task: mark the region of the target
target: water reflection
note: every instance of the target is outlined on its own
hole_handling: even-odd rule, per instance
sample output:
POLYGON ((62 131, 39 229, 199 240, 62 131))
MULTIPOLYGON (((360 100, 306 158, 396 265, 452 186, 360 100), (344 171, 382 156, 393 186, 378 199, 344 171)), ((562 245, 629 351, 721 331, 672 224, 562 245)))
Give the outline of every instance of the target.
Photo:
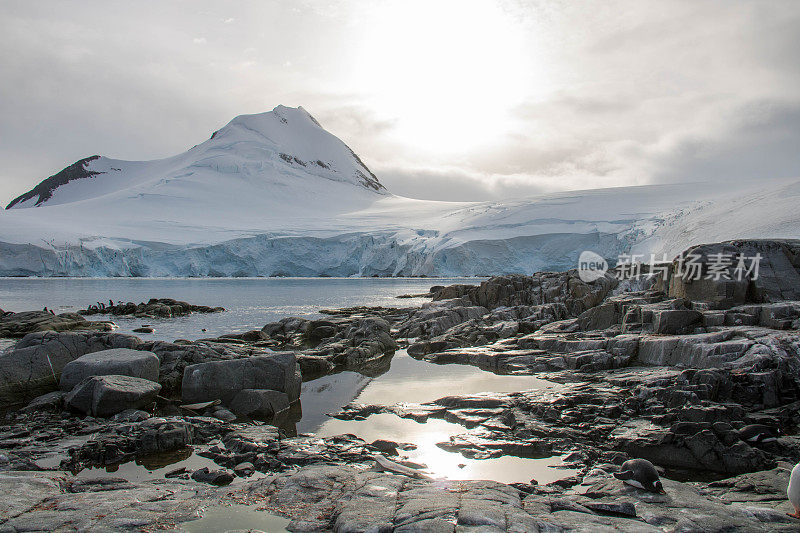
POLYGON ((313 380, 303 384, 301 396, 303 415, 296 428, 302 433, 315 432, 330 419, 325 414, 334 412, 351 402, 379 405, 392 405, 400 403, 423 403, 453 395, 468 395, 486 392, 510 392, 555 387, 559 385, 531 376, 499 375, 484 371, 472 366, 454 364, 436 365, 410 357, 405 350, 398 350, 390 361, 390 366, 383 375, 371 378, 355 372, 347 371, 313 380))
POLYGON ((379 405, 392 405, 400 403, 423 403, 453 395, 469 395, 487 392, 506 392, 557 387, 556 384, 530 376, 497 375, 472 366, 452 364, 436 365, 410 357, 405 350, 398 350, 391 360, 390 368, 382 375, 372 378, 348 371, 324 377, 304 383, 301 396, 304 414, 297 427, 300 432, 328 436, 352 433, 368 442, 383 439, 412 443, 418 448, 407 453, 407 458, 413 462, 424 463, 433 476, 454 479, 490 479, 502 482, 528 482, 534 478, 540 483, 547 483, 572 475, 575 470, 550 468, 561 463, 561 457, 527 458, 510 456, 488 459, 468 459, 459 453, 448 452, 436 444, 449 441, 450 436, 466 432, 464 427, 441 420, 430 419, 427 423, 419 423, 390 414, 373 415, 362 421, 343 421, 325 416, 352 402, 379 405))
POLYGON ((203 512, 203 517, 197 520, 181 524, 182 529, 190 533, 212 533, 242 531, 261 531, 269 533, 285 532, 290 520, 270 514, 264 511, 259 510, 257 505, 232 505, 230 506, 218 506, 207 509, 203 512))

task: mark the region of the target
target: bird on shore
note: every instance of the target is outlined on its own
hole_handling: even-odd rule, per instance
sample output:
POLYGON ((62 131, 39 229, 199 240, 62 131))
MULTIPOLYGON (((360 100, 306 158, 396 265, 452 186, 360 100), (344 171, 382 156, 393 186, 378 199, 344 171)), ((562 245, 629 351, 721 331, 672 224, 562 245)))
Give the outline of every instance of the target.
POLYGON ((787 488, 787 496, 790 503, 792 504, 795 511, 794 513, 787 513, 787 515, 796 518, 800 518, 800 462, 792 470, 787 488))
POLYGON ((751 444, 760 444, 764 443, 775 442, 781 434, 780 429, 761 424, 751 424, 741 428, 738 432, 740 438, 744 441, 751 444))
POLYGON ((619 472, 612 474, 616 478, 631 486, 656 493, 665 493, 665 492, 658 473, 654 465, 649 460, 637 458, 624 462, 621 467, 619 472))

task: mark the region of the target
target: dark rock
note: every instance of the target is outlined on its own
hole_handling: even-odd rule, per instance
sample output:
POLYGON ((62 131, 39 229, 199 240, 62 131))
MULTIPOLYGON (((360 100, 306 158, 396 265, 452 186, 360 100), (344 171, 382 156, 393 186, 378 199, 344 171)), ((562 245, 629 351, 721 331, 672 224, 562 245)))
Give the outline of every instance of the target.
POLYGON ((187 366, 184 371, 182 386, 182 398, 184 402, 191 403, 220 399, 228 405, 240 391, 247 389, 277 390, 286 394, 292 402, 299 398, 301 381, 294 353, 277 353, 270 355, 266 355, 233 360, 204 363, 187 366))
POLYGON ((682 254, 684 269, 680 273, 680 257, 671 264, 666 285, 669 295, 708 303, 715 308, 722 309, 745 303, 779 302, 786 300, 800 300, 800 240, 735 240, 692 247, 682 254), (757 254, 761 256, 758 273, 742 270, 740 275, 736 272, 740 258, 744 258, 746 268, 757 254), (710 270, 719 254, 730 258, 730 264, 720 270, 719 276, 710 270), (689 267, 686 259, 693 256, 698 258, 693 262, 700 266, 697 275, 693 267, 689 267))
POLYGON ((197 470, 191 474, 191 478, 196 481, 204 483, 208 483, 213 485, 222 486, 230 484, 235 476, 228 471, 219 469, 215 470, 211 470, 207 467, 204 468, 197 470))
POLYGON ((116 316, 127 316, 132 315, 138 317, 165 318, 169 318, 188 315, 192 313, 212 313, 226 311, 221 307, 211 307, 199 305, 195 305, 185 302, 167 298, 161 299, 152 299, 145 303, 135 304, 133 302, 119 303, 115 305, 103 306, 92 306, 78 312, 83 315, 104 314, 110 314, 116 316))
POLYGON ((229 406, 232 411, 240 416, 249 416, 267 419, 272 419, 276 414, 289 408, 290 404, 288 396, 285 393, 273 390, 245 389, 236 394, 229 406))
POLYGON ((78 330, 111 331, 115 328, 114 322, 104 321, 88 321, 82 316, 76 313, 64 313, 55 315, 47 311, 29 311, 17 313, 0 313, 0 337, 23 337, 29 333, 49 331, 55 331, 60 332, 78 330))
POLYGON ((47 392, 57 390, 60 374, 67 363, 87 353, 114 348, 136 348, 141 344, 141 340, 134 336, 111 333, 81 332, 40 332, 28 334, 11 349, 0 355, 0 406, 9 405, 22 402, 47 392))
POLYGON ((158 383, 135 377, 110 375, 112 376, 99 376, 87 378, 78 384, 65 398, 65 403, 68 407, 93 416, 108 417, 128 409, 136 409, 152 405, 161 387, 158 383))

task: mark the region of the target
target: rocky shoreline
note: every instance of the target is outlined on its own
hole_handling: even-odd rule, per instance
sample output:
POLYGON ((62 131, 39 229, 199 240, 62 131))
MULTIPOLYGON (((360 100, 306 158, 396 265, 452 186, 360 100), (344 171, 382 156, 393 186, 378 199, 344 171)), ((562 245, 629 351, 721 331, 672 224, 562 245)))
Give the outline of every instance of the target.
MULTIPOLYGON (((576 271, 495 277, 473 286, 432 287, 429 302, 413 308, 353 308, 327 311, 325 320, 287 318, 248 332, 195 341, 151 341, 103 330, 104 326, 66 316, 71 325, 43 329, 41 315, 25 322, 7 314, 0 323, 31 324, 0 329, 0 334, 22 338, 0 354, 0 404, 8 409, 0 434, 0 485, 9 499, 0 505, 0 531, 180 530, 213 505, 255 505, 267 515, 287 516, 290 531, 516 531, 795 531, 799 524, 785 495, 790 471, 800 458, 800 241, 730 241, 691 249, 700 259, 700 279, 687 279, 674 261, 664 278, 622 283, 609 273, 586 283, 576 271), (438 446, 470 458, 561 456, 574 474, 549 484, 434 479, 406 456, 407 443, 384 440, 366 442, 353 435, 324 437, 297 433, 294 425, 301 415, 301 382, 347 370, 377 376, 386 371, 399 348, 431 364, 467 364, 498 374, 529 375, 559 384, 553 388, 501 393, 449 396, 425 403, 348 405, 331 415, 342 420, 366 420, 381 413, 422 422, 440 418, 464 428, 438 446), (133 480, 111 475, 87 476, 93 467, 152 461, 189 453, 211 462, 200 468, 176 468, 155 479, 133 480), (666 494, 655 494, 623 484, 612 476, 630 458, 646 458, 659 467, 666 494), (708 277, 719 253, 761 257, 760 272, 737 279, 734 261, 716 280, 708 277), (754 441, 753 426, 776 437, 754 441)), ((168 316, 125 305, 133 316, 168 316)))

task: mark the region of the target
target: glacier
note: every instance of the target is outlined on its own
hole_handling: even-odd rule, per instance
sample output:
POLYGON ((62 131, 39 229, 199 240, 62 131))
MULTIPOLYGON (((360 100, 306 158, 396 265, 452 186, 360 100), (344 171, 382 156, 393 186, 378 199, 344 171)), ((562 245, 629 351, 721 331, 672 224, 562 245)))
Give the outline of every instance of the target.
POLYGON ((146 276, 478 276, 574 268, 581 251, 592 250, 613 262, 621 253, 670 258, 693 244, 739 238, 798 238, 800 215, 797 210, 800 178, 724 183, 688 183, 570 191, 493 202, 448 202, 419 200, 391 195, 349 146, 324 129, 305 109, 279 106, 270 112, 236 117, 204 142, 176 156, 156 161, 127 161, 98 156, 86 157, 45 180, 0 211, 0 276, 146 276))

